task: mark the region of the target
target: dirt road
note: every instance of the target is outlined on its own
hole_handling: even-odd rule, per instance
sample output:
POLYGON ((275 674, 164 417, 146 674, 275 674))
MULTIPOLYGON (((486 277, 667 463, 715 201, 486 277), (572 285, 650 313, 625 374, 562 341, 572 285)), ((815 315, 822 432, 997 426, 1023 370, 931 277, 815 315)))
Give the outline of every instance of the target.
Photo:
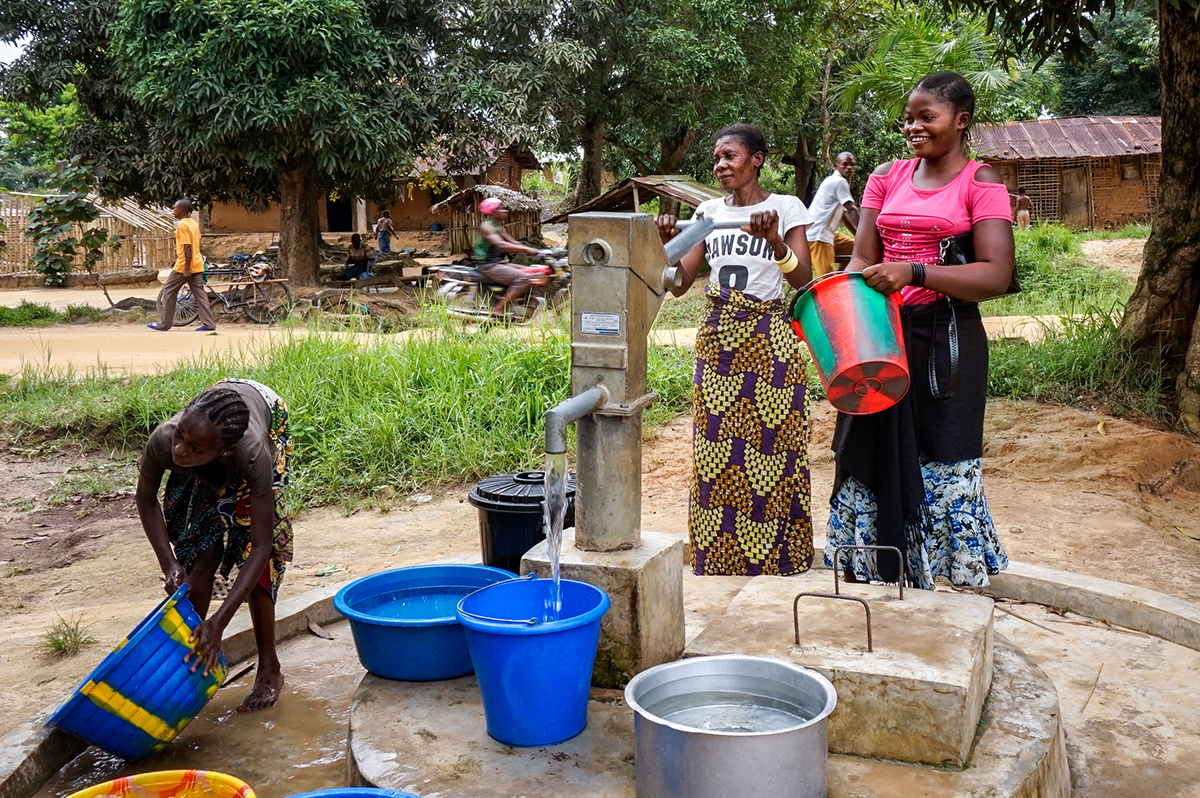
MULTIPOLYGON (((135 373, 150 373, 204 356, 233 353, 243 360, 268 350, 272 343, 290 335, 306 335, 307 329, 300 327, 291 330, 279 327, 238 323, 221 325, 215 334, 196 333, 191 326, 177 328, 167 333, 151 331, 142 324, 113 323, 58 325, 40 328, 0 328, 0 374, 18 374, 26 365, 55 369, 70 368, 77 372, 85 372, 101 367, 135 373)), ((1035 340, 1047 329, 1058 325, 1057 317, 986 317, 985 327, 992 338, 1019 337, 1035 340)), ((696 329, 658 330, 654 338, 662 344, 691 347, 695 342, 696 329)), ((387 337, 400 339, 413 333, 401 332, 387 337)), ((521 335, 526 328, 516 328, 505 332, 521 335)), ((374 335, 360 335, 361 340, 373 340, 374 335)))

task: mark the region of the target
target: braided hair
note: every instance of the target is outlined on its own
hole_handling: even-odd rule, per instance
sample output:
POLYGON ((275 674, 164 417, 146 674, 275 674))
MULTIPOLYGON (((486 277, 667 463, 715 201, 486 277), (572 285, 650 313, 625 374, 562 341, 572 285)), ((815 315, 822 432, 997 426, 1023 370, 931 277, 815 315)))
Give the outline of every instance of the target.
POLYGON ((234 446, 243 436, 249 425, 249 410, 241 395, 233 389, 214 386, 204 391, 194 398, 184 409, 184 415, 199 413, 214 425, 217 431, 222 445, 228 447, 234 446))

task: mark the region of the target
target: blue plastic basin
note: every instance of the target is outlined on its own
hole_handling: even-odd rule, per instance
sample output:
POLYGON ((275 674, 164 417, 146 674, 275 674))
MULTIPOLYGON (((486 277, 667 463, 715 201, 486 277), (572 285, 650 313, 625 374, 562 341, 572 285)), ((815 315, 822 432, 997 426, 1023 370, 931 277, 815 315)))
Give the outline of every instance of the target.
POLYGON ((463 597, 483 587, 516 577, 510 572, 489 566, 452 564, 416 566, 389 570, 358 579, 342 588, 334 599, 336 609, 350 621, 360 662, 369 672, 386 678, 413 681, 427 681, 455 678, 471 674, 473 667, 463 630, 455 616, 456 606, 463 597))
POLYGON ((610 599, 602 589, 579 581, 561 580, 561 609, 557 619, 548 619, 546 609, 552 584, 550 579, 526 578, 484 588, 463 599, 458 606, 458 618, 464 626, 483 700, 488 735, 509 746, 532 747, 554 745, 578 735, 586 726, 589 692, 602 615, 609 609, 610 599))
POLYGON ((298 794, 289 798, 421 798, 413 794, 376 788, 356 787, 345 787, 343 788, 335 788, 298 794))
POLYGON ((154 610, 89 675, 70 698, 53 713, 45 724, 68 732, 112 754, 129 759, 143 759, 161 751, 187 725, 216 692, 227 674, 223 654, 218 668, 207 674, 182 660, 193 650, 187 640, 201 622, 186 594, 188 589, 186 583, 154 610))

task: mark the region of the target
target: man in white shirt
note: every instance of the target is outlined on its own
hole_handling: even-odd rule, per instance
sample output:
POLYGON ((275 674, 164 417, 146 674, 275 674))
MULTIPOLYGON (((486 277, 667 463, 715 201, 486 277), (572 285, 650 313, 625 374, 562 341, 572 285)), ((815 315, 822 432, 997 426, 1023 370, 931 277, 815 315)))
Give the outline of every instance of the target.
POLYGON ((849 182, 857 167, 855 156, 849 152, 842 152, 837 156, 834 172, 824 179, 814 196, 809 209, 812 221, 807 230, 813 276, 818 277, 837 269, 835 255, 851 255, 855 238, 836 229, 843 222, 852 233, 856 231, 859 218, 859 210, 851 195, 849 182))

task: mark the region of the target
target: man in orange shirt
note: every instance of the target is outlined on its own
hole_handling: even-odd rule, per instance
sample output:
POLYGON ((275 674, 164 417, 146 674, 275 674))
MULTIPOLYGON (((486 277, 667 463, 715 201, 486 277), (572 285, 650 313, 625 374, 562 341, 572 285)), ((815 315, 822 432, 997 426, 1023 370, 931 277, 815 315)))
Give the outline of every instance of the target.
POLYGON ((173 207, 173 216, 179 220, 175 234, 177 258, 170 276, 167 280, 162 291, 161 319, 146 325, 152 330, 169 331, 173 324, 178 293, 184 284, 189 285, 191 293, 197 304, 201 325, 195 329, 200 332, 212 332, 216 330, 216 324, 206 293, 203 277, 205 266, 200 250, 201 235, 198 223, 190 217, 193 210, 191 202, 186 199, 179 199, 173 207))

